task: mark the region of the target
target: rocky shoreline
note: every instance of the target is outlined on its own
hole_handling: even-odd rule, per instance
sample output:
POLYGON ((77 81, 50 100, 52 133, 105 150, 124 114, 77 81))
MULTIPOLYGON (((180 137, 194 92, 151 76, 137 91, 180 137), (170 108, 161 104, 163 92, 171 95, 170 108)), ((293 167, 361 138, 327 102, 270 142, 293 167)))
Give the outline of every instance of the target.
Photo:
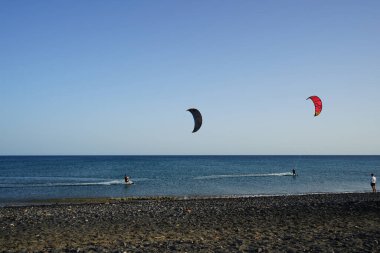
POLYGON ((349 194, 331 194, 292 196, 174 199, 169 198, 147 199, 83 201, 85 203, 68 203, 7 207, 0 208, 0 251, 5 252, 138 252, 289 252, 309 251, 314 252, 380 252, 380 194, 364 193, 351 193, 349 194))

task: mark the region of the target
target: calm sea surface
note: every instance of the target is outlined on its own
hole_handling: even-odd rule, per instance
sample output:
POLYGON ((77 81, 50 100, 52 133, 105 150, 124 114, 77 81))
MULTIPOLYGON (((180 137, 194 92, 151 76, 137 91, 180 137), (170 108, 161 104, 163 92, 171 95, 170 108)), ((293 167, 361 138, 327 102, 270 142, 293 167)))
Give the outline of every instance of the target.
POLYGON ((361 192, 370 191, 370 173, 380 176, 380 156, 0 156, 0 203, 20 202, 31 200, 54 198, 87 197, 165 196, 201 196, 295 194, 331 192, 361 192), (130 176, 135 185, 125 186, 123 178, 125 174, 130 176), (295 168, 298 176, 292 177, 290 171, 295 168))

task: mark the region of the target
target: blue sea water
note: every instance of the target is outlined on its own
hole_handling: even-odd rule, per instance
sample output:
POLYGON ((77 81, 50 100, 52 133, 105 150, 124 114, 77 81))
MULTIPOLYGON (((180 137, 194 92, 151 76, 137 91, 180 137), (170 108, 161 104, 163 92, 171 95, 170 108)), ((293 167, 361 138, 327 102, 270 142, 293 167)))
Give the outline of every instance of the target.
POLYGON ((0 156, 0 203, 22 202, 32 200, 55 198, 94 197, 170 196, 223 196, 236 195, 240 196, 257 195, 320 193, 331 192, 363 192, 370 191, 370 174, 380 175, 380 156, 0 156), (125 185, 123 178, 125 174, 129 175, 133 181, 133 185, 125 185), (294 167, 299 176, 293 177, 290 172, 294 167))

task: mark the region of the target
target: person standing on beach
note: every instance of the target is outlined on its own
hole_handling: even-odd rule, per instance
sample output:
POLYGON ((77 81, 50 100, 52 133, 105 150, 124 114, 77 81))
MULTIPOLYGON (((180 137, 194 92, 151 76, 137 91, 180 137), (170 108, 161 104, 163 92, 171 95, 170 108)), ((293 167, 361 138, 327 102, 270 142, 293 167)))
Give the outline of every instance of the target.
POLYGON ((371 185, 373 193, 376 193, 376 178, 373 173, 372 175, 371 173, 371 185))

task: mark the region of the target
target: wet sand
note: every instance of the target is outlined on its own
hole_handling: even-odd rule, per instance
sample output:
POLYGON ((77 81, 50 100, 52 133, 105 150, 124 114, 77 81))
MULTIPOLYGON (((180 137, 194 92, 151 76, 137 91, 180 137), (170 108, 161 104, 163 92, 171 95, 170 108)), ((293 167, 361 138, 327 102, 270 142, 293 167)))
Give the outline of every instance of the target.
POLYGON ((302 251, 323 252, 380 252, 380 194, 362 193, 340 194, 237 198, 199 198, 183 200, 166 198, 121 200, 82 200, 80 204, 73 200, 66 203, 0 208, 0 252, 29 252, 33 251, 54 252, 205 252, 298 252, 302 251))

